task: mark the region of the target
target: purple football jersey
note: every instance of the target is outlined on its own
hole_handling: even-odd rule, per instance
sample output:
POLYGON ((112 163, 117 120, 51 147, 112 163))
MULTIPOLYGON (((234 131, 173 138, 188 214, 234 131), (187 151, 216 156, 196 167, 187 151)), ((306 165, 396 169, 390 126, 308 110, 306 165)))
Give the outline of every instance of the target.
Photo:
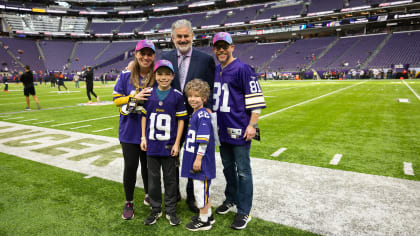
POLYGON ((201 108, 192 114, 192 116, 190 120, 186 138, 185 139, 184 149, 181 173, 181 176, 184 177, 202 180, 208 179, 212 179, 216 177, 215 154, 215 146, 214 141, 213 128, 211 122, 210 114, 206 110, 206 108, 201 108), (205 154, 202 159, 201 173, 191 173, 190 170, 193 170, 193 164, 197 155, 198 147, 200 143, 207 143, 207 148, 205 154))
POLYGON ((175 142, 177 133, 177 123, 179 119, 184 120, 188 118, 188 115, 186 110, 182 93, 172 88, 170 89, 169 93, 163 101, 160 101, 156 92, 158 86, 155 86, 148 100, 144 105, 142 111, 147 120, 146 125, 147 155, 152 156, 170 156, 172 146, 175 142))
POLYGON ((251 67, 243 63, 238 59, 235 60, 222 69, 220 64, 216 67, 213 100, 213 109, 217 114, 217 122, 219 130, 219 134, 220 142, 223 142, 236 145, 241 145, 250 144, 243 137, 245 130, 249 123, 250 119, 251 111, 255 109, 261 109, 266 107, 264 97, 256 75, 251 67))
MULTIPOLYGON (((125 143, 140 144, 141 138, 141 115, 136 113, 131 113, 127 115, 120 114, 119 129, 119 140, 125 143)), ((114 87, 113 96, 113 100, 131 95, 136 93, 136 88, 130 83, 130 79, 131 73, 128 71, 123 71, 119 76, 117 82, 114 87)), ((141 81, 143 80, 140 76, 139 80, 141 81)), ((140 87, 138 91, 141 91, 140 87)))

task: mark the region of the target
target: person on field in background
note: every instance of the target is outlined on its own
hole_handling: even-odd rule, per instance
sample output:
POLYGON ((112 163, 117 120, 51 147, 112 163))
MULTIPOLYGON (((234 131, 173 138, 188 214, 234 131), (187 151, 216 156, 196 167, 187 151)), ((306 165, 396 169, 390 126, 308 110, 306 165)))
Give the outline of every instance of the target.
POLYGON ((28 110, 30 110, 30 104, 29 95, 33 95, 32 96, 37 105, 37 109, 41 109, 38 99, 36 95, 33 78, 33 74, 31 70, 29 65, 24 66, 25 72, 21 75, 20 80, 23 83, 24 87, 24 95, 26 98, 26 103, 27 105, 25 109, 28 110))

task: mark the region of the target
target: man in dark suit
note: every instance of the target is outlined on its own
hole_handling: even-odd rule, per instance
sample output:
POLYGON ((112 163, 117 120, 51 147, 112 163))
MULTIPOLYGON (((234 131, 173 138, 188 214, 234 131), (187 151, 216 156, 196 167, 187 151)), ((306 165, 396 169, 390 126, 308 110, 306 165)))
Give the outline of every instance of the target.
MULTIPOLYGON (((193 110, 188 103, 184 90, 185 85, 190 81, 197 78, 207 82, 210 87, 210 96, 207 100, 206 108, 212 109, 215 63, 213 57, 196 49, 192 48, 193 34, 192 26, 190 21, 182 19, 172 23, 172 29, 171 36, 176 49, 163 54, 162 58, 170 61, 174 66, 175 76, 172 82, 172 87, 182 92, 183 92, 186 106, 189 115, 193 114, 193 110)), ((199 211, 195 204, 194 189, 192 179, 188 179, 187 188, 187 203, 191 211, 198 213, 199 211)), ((188 127, 188 120, 184 126, 184 131, 182 136, 181 143, 184 143, 185 138, 188 127)), ((178 187, 179 185, 179 168, 178 170, 178 187)))

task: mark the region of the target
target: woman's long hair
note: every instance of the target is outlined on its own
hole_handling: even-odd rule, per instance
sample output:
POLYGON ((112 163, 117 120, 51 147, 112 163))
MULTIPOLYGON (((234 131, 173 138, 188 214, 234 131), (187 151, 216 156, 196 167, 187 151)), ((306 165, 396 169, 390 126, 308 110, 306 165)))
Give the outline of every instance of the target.
POLYGON ((144 85, 140 86, 140 80, 139 82, 141 67, 136 57, 134 60, 131 68, 129 68, 131 72, 130 81, 130 82, 134 87, 143 89, 147 87, 151 87, 154 85, 155 81, 154 75, 153 72, 154 64, 154 60, 152 63, 149 71, 143 79, 144 79, 143 84, 144 85))

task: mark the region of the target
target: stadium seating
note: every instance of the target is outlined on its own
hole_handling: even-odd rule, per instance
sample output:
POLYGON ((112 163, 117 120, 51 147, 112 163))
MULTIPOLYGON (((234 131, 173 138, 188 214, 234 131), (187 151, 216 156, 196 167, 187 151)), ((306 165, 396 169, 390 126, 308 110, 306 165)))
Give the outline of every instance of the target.
POLYGON ((327 37, 325 38, 319 38, 307 39, 299 40, 290 45, 286 50, 282 52, 280 56, 279 56, 269 64, 269 68, 273 70, 294 71, 305 66, 311 62, 312 58, 312 54, 318 55, 324 51, 328 46, 331 43, 337 38, 333 37, 327 37))
POLYGON ((76 46, 76 50, 73 58, 71 58, 72 64, 71 62, 70 71, 79 71, 81 70, 83 66, 89 65, 90 66, 94 64, 94 59, 101 51, 105 49, 105 48, 109 42, 78 42, 76 46), (77 58, 78 60, 75 59, 77 58))
POLYGON ((303 8, 303 5, 301 4, 285 6, 279 6, 275 4, 268 4, 268 6, 262 9, 255 19, 255 20, 270 19, 274 17, 284 17, 296 15, 300 15, 301 12, 303 8))
POLYGON ((40 46, 42 50, 45 57, 45 66, 48 71, 61 71, 63 70, 63 66, 67 63, 71 53, 74 47, 74 43, 73 41, 63 40, 43 40, 45 41, 40 41, 40 46))
POLYGON ((38 49, 34 40, 27 39, 11 38, 0 38, 3 43, 8 46, 10 51, 24 64, 30 66, 32 70, 39 71, 45 71, 44 63, 39 53, 38 49))
POLYGON ((309 7, 308 13, 314 13, 319 12, 330 11, 343 8, 343 1, 341 0, 312 0, 311 3, 311 5, 309 7))
POLYGON ((97 58, 93 64, 98 65, 99 65, 112 59, 123 54, 127 51, 133 51, 137 42, 138 41, 128 41, 120 42, 116 42, 110 43, 108 48, 97 58))
POLYGON ((102 23, 96 22, 92 22, 90 29, 91 29, 93 33, 100 33, 98 34, 107 33, 112 33, 112 31, 119 27, 122 23, 120 22, 100 22, 102 23))
POLYGON ((413 32, 409 33, 397 33, 393 34, 387 43, 371 62, 369 63, 368 68, 389 68, 393 64, 410 64, 410 66, 420 66, 420 32, 413 32))
POLYGON ((352 47, 345 51, 343 55, 330 65, 331 68, 340 68, 342 63, 348 63, 348 66, 344 66, 343 68, 356 68, 358 60, 362 65, 366 60, 375 50, 378 46, 385 38, 387 34, 383 34, 379 35, 372 35, 359 37, 358 41, 353 44, 352 47))

